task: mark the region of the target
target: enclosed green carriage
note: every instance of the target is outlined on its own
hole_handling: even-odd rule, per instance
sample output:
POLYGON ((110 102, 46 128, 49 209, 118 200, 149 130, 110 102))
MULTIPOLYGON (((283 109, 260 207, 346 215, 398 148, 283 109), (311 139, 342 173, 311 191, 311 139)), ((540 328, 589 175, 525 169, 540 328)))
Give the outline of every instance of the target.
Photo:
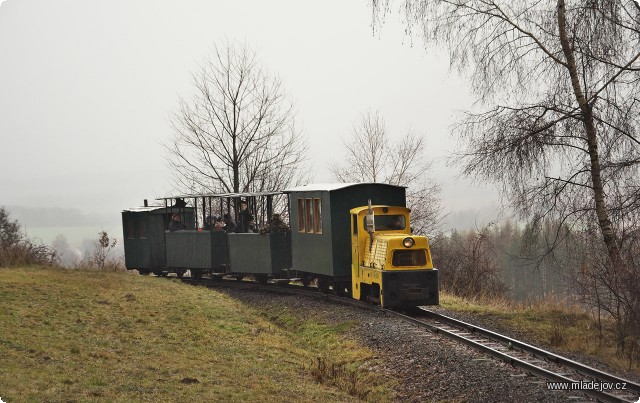
POLYGON ((376 204, 385 204, 399 206, 406 206, 406 192, 404 187, 377 183, 333 183, 329 184, 312 184, 285 190, 289 197, 291 233, 292 265, 293 269, 306 275, 316 275, 320 286, 326 288, 332 281, 337 289, 348 287, 351 280, 351 268, 350 209, 365 205, 372 199, 376 204))
POLYGON ((161 273, 166 270, 167 260, 164 235, 172 215, 177 212, 181 213, 183 221, 188 228, 194 229, 194 210, 189 207, 178 208, 161 206, 145 206, 122 211, 123 240, 125 255, 125 265, 127 269, 136 269, 143 274, 147 274, 151 272, 161 273))

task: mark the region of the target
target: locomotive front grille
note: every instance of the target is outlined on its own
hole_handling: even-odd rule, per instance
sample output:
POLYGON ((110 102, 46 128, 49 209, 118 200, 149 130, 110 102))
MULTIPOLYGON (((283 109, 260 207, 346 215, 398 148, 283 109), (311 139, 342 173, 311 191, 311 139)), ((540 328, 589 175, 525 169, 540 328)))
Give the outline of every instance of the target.
POLYGON ((422 266, 426 266, 426 253, 424 249, 416 249, 412 250, 393 250, 392 265, 396 267, 403 267, 422 266))

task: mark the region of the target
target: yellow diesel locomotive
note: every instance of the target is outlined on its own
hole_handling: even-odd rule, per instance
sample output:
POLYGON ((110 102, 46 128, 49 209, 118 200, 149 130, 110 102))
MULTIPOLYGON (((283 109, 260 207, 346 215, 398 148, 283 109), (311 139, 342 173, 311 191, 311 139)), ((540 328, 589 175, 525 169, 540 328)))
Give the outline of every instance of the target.
POLYGON ((433 267, 427 237, 411 235, 410 211, 407 207, 392 206, 369 205, 351 209, 352 237, 351 245, 352 255, 352 295, 355 299, 372 301, 386 307, 434 305, 439 303, 438 270, 433 267))

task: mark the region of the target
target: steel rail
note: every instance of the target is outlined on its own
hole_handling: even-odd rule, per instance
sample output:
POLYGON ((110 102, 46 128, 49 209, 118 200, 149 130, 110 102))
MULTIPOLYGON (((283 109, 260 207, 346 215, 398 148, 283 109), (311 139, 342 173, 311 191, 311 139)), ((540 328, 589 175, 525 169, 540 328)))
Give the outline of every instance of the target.
MULTIPOLYGON (((615 376, 553 353, 475 325, 433 312, 425 308, 419 308, 427 317, 468 331, 474 334, 486 337, 491 340, 507 344, 511 348, 519 350, 550 361, 554 363, 571 369, 583 375, 595 378, 599 381, 618 383, 624 383, 626 388, 620 392, 640 394, 640 384, 615 376)), ((456 333, 405 315, 396 313, 405 319, 429 328, 438 333, 442 333, 449 337, 474 347, 504 361, 552 381, 574 383, 579 381, 557 374, 530 363, 489 347, 456 333)), ((634 402, 638 400, 625 400, 619 397, 603 391, 589 390, 579 390, 583 393, 603 401, 620 402, 634 402)))
POLYGON ((437 313, 420 306, 420 310, 430 317, 455 326, 462 327, 473 333, 479 334, 499 342, 510 343, 513 347, 570 368, 584 375, 598 378, 600 380, 611 382, 625 382, 628 389, 640 394, 640 384, 613 375, 585 365, 567 358, 531 345, 466 322, 437 313))

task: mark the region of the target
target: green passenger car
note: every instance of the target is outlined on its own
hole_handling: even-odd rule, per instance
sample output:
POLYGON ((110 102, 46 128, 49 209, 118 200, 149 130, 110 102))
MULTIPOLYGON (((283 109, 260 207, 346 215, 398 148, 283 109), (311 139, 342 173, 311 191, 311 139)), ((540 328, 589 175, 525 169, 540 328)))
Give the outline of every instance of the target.
POLYGON ((186 207, 179 209, 154 206, 127 209, 122 212, 123 235, 125 255, 125 265, 127 269, 136 269, 142 274, 161 273, 166 266, 166 257, 165 253, 166 247, 164 235, 172 215, 179 212, 185 225, 193 227, 193 209, 186 207))
POLYGON ((313 184, 285 190, 289 197, 291 234, 292 266, 296 271, 320 275, 319 282, 324 280, 348 283, 351 279, 351 244, 350 233, 351 227, 349 211, 353 208, 366 205, 370 199, 376 204, 385 204, 397 206, 406 206, 406 193, 404 187, 377 183, 340 183, 336 184, 313 184))

